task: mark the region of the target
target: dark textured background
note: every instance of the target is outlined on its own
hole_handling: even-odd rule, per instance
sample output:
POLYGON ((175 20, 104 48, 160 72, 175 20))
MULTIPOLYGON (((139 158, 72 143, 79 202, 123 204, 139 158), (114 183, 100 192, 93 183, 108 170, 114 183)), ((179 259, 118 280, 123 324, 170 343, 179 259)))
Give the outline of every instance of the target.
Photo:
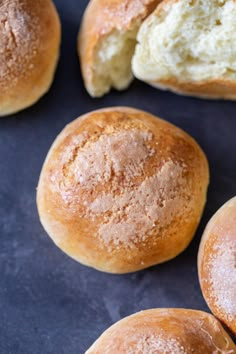
POLYGON ((208 101, 182 97, 169 93, 158 91, 136 80, 127 92, 120 93, 114 92, 101 99, 91 99, 86 93, 83 87, 76 52, 76 38, 81 17, 87 1, 77 0, 57 0, 56 3, 61 17, 63 34, 61 57, 55 81, 51 90, 40 102, 31 108, 12 117, 0 119, 0 316, 0 354, 82 354, 105 329, 120 318, 140 310, 155 307, 183 307, 207 310, 199 288, 196 265, 197 250, 202 231, 211 215, 227 200, 236 194, 236 102, 208 101), (211 170, 211 182, 206 210, 196 237, 189 248, 176 259, 160 266, 129 275, 119 276, 103 274, 76 263, 54 246, 40 225, 35 204, 35 192, 40 171, 46 154, 55 137, 67 123, 84 113, 101 107, 114 105, 127 105, 147 110, 168 120, 182 128, 195 137, 205 151, 209 159, 211 170))

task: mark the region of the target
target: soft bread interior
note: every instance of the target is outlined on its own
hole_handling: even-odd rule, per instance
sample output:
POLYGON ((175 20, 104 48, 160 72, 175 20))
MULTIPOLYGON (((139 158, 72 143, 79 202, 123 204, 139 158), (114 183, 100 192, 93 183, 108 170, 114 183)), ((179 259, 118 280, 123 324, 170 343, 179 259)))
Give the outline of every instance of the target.
POLYGON ((154 83, 162 80, 175 79, 181 82, 207 81, 213 79, 223 79, 236 80, 236 4, 234 0, 181 0, 175 1, 171 0, 162 3, 156 10, 142 25, 138 34, 138 41, 132 63, 133 71, 136 77, 142 80, 154 83))
POLYGON ((139 26, 136 24, 128 31, 121 32, 117 30, 115 30, 102 40, 96 54, 94 66, 96 69, 93 74, 93 92, 91 92, 92 96, 98 97, 103 95, 113 88, 120 90, 126 89, 133 79, 133 76, 131 68, 131 61, 134 53, 136 42, 136 38, 139 26))

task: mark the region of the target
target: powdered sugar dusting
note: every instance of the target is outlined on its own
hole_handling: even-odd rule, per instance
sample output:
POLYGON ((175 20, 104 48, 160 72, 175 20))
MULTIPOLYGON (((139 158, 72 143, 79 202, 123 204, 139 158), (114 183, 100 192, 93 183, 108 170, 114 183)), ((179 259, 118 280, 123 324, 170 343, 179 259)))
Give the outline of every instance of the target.
POLYGON ((116 324, 106 331, 87 353, 98 353, 109 354, 113 353, 126 354, 191 354, 189 353, 202 354, 208 353, 217 354, 231 354, 235 353, 235 347, 229 336, 223 330, 218 320, 211 315, 200 311, 177 309, 154 309, 141 312, 116 324))
MULTIPOLYGON (((114 129, 110 132, 103 133, 93 132, 93 141, 85 132, 83 137, 68 144, 66 154, 62 151, 61 163, 62 169, 59 190, 65 204, 74 212, 79 205, 79 214, 85 218, 97 223, 97 236, 100 240, 100 247, 105 248, 110 252, 123 247, 131 249, 135 248, 142 242, 147 242, 150 238, 159 235, 161 237, 174 220, 178 219, 178 224, 187 223, 188 219, 192 220, 192 216, 195 205, 195 195, 190 194, 192 180, 188 176, 188 167, 183 160, 174 158, 163 152, 163 148, 150 131, 134 127, 127 129, 114 129)), ((173 227, 168 236, 172 237, 175 231, 173 227)))
POLYGON ((137 189, 126 189, 125 193, 118 196, 114 196, 109 194, 97 199, 90 205, 89 209, 92 214, 103 213, 108 213, 108 217, 105 216, 105 222, 100 226, 99 233, 101 239, 107 245, 118 246, 124 244, 129 247, 133 247, 136 242, 144 241, 148 237, 148 233, 154 228, 159 227, 168 226, 176 215, 180 215, 186 207, 191 209, 191 203, 186 203, 186 197, 184 193, 180 194, 179 189, 184 190, 185 180, 183 177, 183 168, 172 161, 167 161, 156 175, 145 179, 137 189))
POLYGON ((213 249, 213 254, 217 254, 210 259, 209 269, 211 273, 211 284, 216 305, 219 309, 226 313, 229 321, 236 320, 236 240, 233 242, 226 239, 223 246, 215 245, 213 249))
POLYGON ((187 354, 187 352, 183 346, 181 345, 179 341, 174 338, 170 338, 162 336, 161 334, 156 334, 158 335, 143 336, 139 336, 139 338, 136 338, 136 342, 133 346, 131 350, 129 349, 125 350, 126 354, 158 354, 156 353, 168 354, 172 353, 173 354, 187 354))
POLYGON ((40 29, 39 18, 36 16, 30 16, 26 9, 27 9, 26 2, 3 0, 5 1, 0 2, 0 63, 1 61, 0 70, 0 83, 1 91, 3 91, 11 86, 14 86, 19 78, 25 76, 34 69, 33 59, 37 54, 40 38, 40 29))
POLYGON ((88 189, 94 187, 100 183, 105 183, 111 180, 113 176, 118 176, 122 171, 122 176, 123 184, 129 184, 131 178, 142 175, 144 162, 148 157, 153 155, 154 151, 148 146, 148 141, 150 141, 152 137, 151 133, 138 131, 137 129, 127 131, 117 132, 112 135, 103 135, 96 141, 79 149, 79 153, 71 162, 65 166, 65 181, 72 178, 83 187, 88 189))

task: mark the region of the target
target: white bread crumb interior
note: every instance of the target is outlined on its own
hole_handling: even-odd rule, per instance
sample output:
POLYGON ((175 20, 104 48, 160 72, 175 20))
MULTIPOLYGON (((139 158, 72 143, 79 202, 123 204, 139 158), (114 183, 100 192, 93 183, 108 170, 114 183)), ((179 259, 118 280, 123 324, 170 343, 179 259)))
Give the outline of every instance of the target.
POLYGON ((164 80, 175 79, 181 82, 202 82, 215 79, 223 79, 236 80, 236 5, 234 0, 180 0, 176 1, 167 1, 159 6, 155 12, 144 21, 138 33, 138 41, 132 63, 134 75, 141 80, 150 82, 158 85, 158 81, 164 80))
POLYGON ((139 26, 135 25, 131 30, 121 32, 117 30, 114 30, 105 38, 101 42, 96 55, 96 59, 94 65, 96 69, 94 73, 92 89, 90 93, 92 96, 99 97, 110 91, 111 87, 120 90, 126 89, 133 80, 133 76, 131 68, 131 61, 134 53, 136 42, 136 37, 139 26))

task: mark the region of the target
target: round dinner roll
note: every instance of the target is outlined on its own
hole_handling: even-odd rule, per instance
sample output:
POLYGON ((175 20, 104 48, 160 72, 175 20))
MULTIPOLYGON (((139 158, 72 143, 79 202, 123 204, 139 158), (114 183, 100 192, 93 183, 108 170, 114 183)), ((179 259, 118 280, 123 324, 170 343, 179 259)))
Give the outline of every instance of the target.
POLYGON ((142 22, 155 8, 161 0, 91 0, 85 12, 78 38, 78 50, 84 82, 87 90, 90 95, 94 97, 99 97, 109 92, 111 88, 122 90, 127 88, 133 79, 131 67, 131 60, 134 53, 137 32, 142 22))
POLYGON ((60 36, 60 21, 56 9, 51 0, 1 0, 0 3, 0 116, 5 116, 19 111, 32 105, 43 95, 47 92, 52 82, 59 54, 60 36))
POLYGON ((85 354, 182 354, 236 354, 236 348, 233 342, 229 336, 224 330, 219 321, 209 314, 201 311, 181 309, 152 309, 137 313, 118 322, 105 331, 100 337, 85 354))
POLYGON ((236 196, 219 209, 209 222, 206 228, 201 241, 198 257, 198 271, 201 288, 205 299, 208 305, 216 317, 217 317, 229 328, 234 335, 236 335, 236 196))
POLYGON ((137 36, 138 42, 132 64, 134 74, 138 78, 159 88, 172 90, 178 93, 207 98, 236 99, 236 43, 235 39, 236 25, 236 0, 163 0, 142 25, 137 36))
POLYGON ((208 165, 205 155, 195 141, 183 131, 165 121, 145 112, 134 109, 113 107, 89 113, 71 123, 60 133, 49 152, 42 171, 38 187, 37 201, 40 218, 45 229, 56 244, 71 257, 84 264, 106 272, 115 273, 125 273, 139 270, 174 258, 188 246, 197 228, 206 200, 206 194, 209 178, 208 165))

